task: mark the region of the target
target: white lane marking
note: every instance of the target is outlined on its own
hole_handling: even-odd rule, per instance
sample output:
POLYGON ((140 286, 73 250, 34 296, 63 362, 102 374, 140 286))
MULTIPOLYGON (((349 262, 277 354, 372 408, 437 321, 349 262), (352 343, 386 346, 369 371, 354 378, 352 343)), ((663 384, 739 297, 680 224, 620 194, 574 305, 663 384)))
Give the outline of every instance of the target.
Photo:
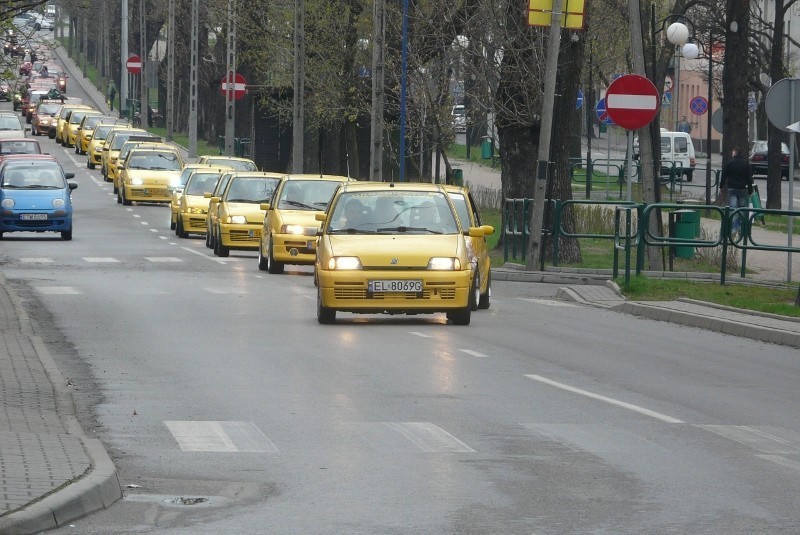
POLYGON ((19 259, 20 262, 25 263, 53 263, 55 259, 49 258, 24 257, 19 259))
POLYGON ((516 298, 523 301, 550 306, 563 307, 578 307, 575 304, 561 301, 548 299, 538 298, 516 298))
POLYGON ((794 460, 788 459, 779 455, 761 454, 757 454, 756 457, 764 459, 775 463, 781 466, 794 469, 800 471, 800 463, 794 460))
POLYGON ((138 214, 133 214, 133 217, 135 218, 139 218, 142 216, 138 214))
POLYGON ((413 331, 409 333, 411 334, 419 337, 426 338, 432 338, 432 336, 419 332, 413 331))
POLYGON ((617 406, 623 408, 670 423, 684 423, 683 421, 639 406, 594 393, 551 380, 536 374, 527 374, 526 377, 535 381, 540 382, 558 388, 617 406))
POLYGON ((704 429, 739 443, 753 448, 765 454, 800 454, 800 434, 786 429, 770 427, 755 427, 739 425, 697 425, 697 427, 704 429))
POLYGON ((224 260, 215 258, 216 257, 211 256, 200 251, 196 251, 190 248, 186 247, 181 247, 181 249, 185 250, 191 253, 199 256, 208 260, 214 261, 221 264, 226 264, 229 262, 237 262, 240 260, 237 258, 225 258, 224 260))
MULTIPOLYGON (((126 208, 126 211, 131 212, 134 210, 131 208, 126 208)), ((136 215, 133 217, 141 217, 137 215, 136 215)))
POLYGON ((165 240, 170 239, 166 236, 159 236, 160 239, 165 240))
POLYGON ((435 453, 474 453, 475 451, 464 443, 443 429, 430 422, 384 422, 384 425, 398 432, 416 446, 426 452, 435 453))
POLYGON ((84 257, 83 260, 87 262, 94 263, 119 263, 120 261, 114 258, 108 257, 84 257))
POLYGON ((37 287, 36 290, 41 293, 47 295, 77 295, 82 293, 72 287, 66 287, 50 286, 46 287, 37 287))
POLYGON ((141 221, 140 224, 147 226, 149 225, 149 223, 145 221, 141 221))
POLYGON ((151 262, 173 263, 182 262, 184 261, 176 257, 145 257, 145 259, 151 262))
POLYGON ((488 355, 486 355, 477 351, 472 350, 468 349, 459 349, 459 351, 467 354, 474 357, 483 358, 488 358, 488 355))
POLYGON ((164 421, 165 424, 183 451, 206 452, 268 452, 275 453, 279 451, 269 438, 251 422, 235 421, 164 421))

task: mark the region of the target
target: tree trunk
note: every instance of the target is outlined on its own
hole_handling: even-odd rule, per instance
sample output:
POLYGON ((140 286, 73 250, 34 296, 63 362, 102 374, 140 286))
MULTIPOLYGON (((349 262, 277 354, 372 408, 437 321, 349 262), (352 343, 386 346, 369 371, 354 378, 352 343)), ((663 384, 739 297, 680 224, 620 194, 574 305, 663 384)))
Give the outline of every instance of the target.
MULTIPOLYGON (((767 209, 781 209, 782 204, 781 191, 781 176, 782 156, 781 145, 784 134, 770 122, 768 128, 768 164, 767 187, 767 209)), ((770 62, 770 75, 774 83, 784 77, 783 53, 784 23, 784 0, 775 0, 775 13, 770 62)))
POLYGON ((723 165, 727 163, 733 149, 748 150, 748 82, 749 78, 748 43, 750 17, 749 0, 726 0, 725 35, 725 49, 723 79, 723 94, 725 95, 723 109, 723 122, 725 135, 723 137, 723 165))

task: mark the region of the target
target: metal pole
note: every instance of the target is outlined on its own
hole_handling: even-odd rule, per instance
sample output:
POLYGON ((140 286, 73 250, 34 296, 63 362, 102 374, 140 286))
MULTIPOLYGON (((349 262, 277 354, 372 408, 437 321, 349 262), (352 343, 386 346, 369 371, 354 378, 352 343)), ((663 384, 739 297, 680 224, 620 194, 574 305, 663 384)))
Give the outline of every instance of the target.
POLYGON ((140 44, 140 50, 142 65, 139 76, 140 86, 140 119, 142 127, 145 128, 150 127, 147 110, 149 109, 148 94, 147 75, 146 77, 148 56, 146 26, 146 17, 145 0, 139 0, 139 7, 140 44))
MULTIPOLYGON (((789 185, 788 211, 793 211, 793 189, 796 145, 795 144, 796 135, 794 131, 790 131, 790 150, 789 173, 788 179, 789 185)), ((796 86, 799 79, 790 79, 790 124, 794 124, 797 120, 795 105, 796 86)), ((793 216, 788 216, 788 247, 791 248, 793 240, 793 216)), ((792 278, 792 252, 787 252, 787 282, 791 282, 792 278)))
POLYGON ((399 163, 399 182, 405 181, 406 132, 406 114, 407 84, 408 43, 408 22, 409 0, 403 0, 402 40, 401 75, 400 117, 399 163))
POLYGON ((371 119, 370 172, 369 178, 373 181, 383 181, 383 176, 382 166, 383 162, 384 103, 385 99, 384 88, 384 52, 385 26, 384 22, 385 14, 385 0, 376 0, 373 7, 374 17, 372 61, 372 100, 371 119))
POLYGON ((305 62, 304 31, 304 0, 295 0, 294 56, 294 87, 293 110, 292 173, 303 173, 304 169, 304 68, 305 62))
POLYGON ((129 55, 128 46, 128 0, 121 0, 120 43, 121 76, 120 77, 120 117, 124 117, 125 112, 127 109, 127 101, 129 93, 127 68, 126 63, 129 55))
POLYGON ((632 198, 633 165, 633 140, 634 134, 632 130, 627 130, 627 160, 626 164, 627 168, 627 185, 626 189, 627 193, 627 201, 631 202, 632 198))
POLYGON ((175 59, 175 33, 176 29, 175 18, 175 0, 169 0, 168 13, 167 61, 167 81, 166 108, 164 111, 164 116, 166 120, 166 134, 167 141, 173 141, 174 125, 174 89, 175 77, 174 73, 175 59))
POLYGON ((236 63, 235 52, 236 43, 235 39, 234 0, 228 0, 228 30, 227 53, 226 88, 226 111, 225 134, 225 154, 231 157, 234 153, 235 121, 235 103, 234 96, 236 63))
POLYGON ((563 0, 554 0, 553 4, 546 61, 545 81, 543 89, 543 96, 539 144, 534 196, 529 225, 528 250, 526 269, 533 270, 540 264, 539 260, 542 255, 541 246, 541 238, 544 215, 545 198, 549 173, 550 149, 551 142, 557 72, 561 33, 560 22, 562 12, 563 0))
POLYGON ((712 53, 713 45, 713 36, 710 32, 707 54, 708 60, 708 88, 707 95, 708 107, 707 111, 706 144, 707 157, 705 201, 706 205, 711 205, 711 156, 712 118, 713 78, 713 57, 712 53))
POLYGON ((191 41, 190 64, 189 112, 188 121, 188 154, 190 158, 197 158, 197 142, 198 138, 197 125, 198 120, 197 99, 198 71, 198 26, 199 0, 192 0, 191 9, 191 41))
POLYGON ((609 182, 610 166, 610 161, 611 139, 611 125, 607 125, 607 153, 606 178, 606 199, 608 199, 610 195, 610 186, 609 182))

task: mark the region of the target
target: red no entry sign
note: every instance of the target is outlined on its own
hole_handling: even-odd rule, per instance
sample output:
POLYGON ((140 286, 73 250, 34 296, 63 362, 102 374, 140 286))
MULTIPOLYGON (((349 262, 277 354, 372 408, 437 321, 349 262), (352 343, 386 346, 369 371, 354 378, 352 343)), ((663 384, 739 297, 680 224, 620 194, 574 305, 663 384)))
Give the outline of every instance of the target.
POLYGON ((606 105, 608 114, 614 123, 628 130, 634 130, 644 127, 654 119, 659 107, 659 94, 653 83, 648 79, 640 75, 628 74, 618 78, 611 83, 606 92, 606 105))
POLYGON ((239 100, 247 93, 245 77, 238 73, 230 73, 222 79, 220 90, 222 95, 228 97, 229 86, 232 90, 232 95, 234 100, 239 100))
POLYGON ((126 67, 128 72, 132 74, 139 74, 142 69, 142 60, 140 56, 136 55, 131 55, 126 62, 126 67))

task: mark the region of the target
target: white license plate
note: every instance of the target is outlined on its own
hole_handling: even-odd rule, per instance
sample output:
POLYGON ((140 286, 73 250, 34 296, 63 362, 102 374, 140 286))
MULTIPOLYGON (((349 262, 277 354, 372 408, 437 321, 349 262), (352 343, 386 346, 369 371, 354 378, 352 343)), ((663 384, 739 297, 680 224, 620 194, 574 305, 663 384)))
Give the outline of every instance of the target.
POLYGON ((369 283, 369 292, 422 292, 422 280, 371 280, 369 283))
POLYGON ((20 217, 21 220, 46 220, 48 219, 48 215, 46 214, 21 214, 20 217))

